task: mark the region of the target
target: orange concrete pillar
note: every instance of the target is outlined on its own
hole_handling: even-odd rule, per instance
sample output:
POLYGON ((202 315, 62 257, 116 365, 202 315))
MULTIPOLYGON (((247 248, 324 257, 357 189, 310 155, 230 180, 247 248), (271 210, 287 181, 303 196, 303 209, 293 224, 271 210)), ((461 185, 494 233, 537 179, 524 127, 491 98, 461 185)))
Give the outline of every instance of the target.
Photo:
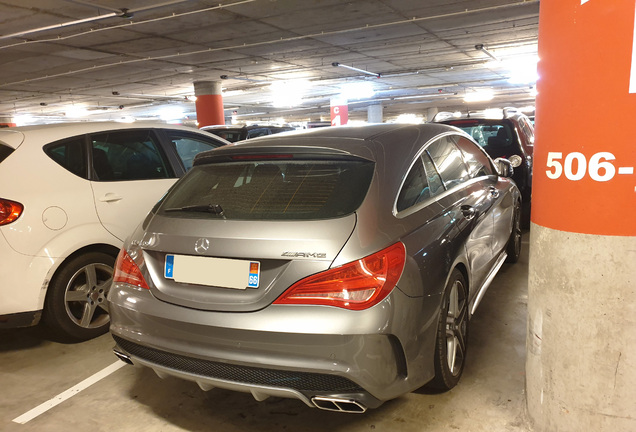
POLYGON ((534 158, 528 298, 528 325, 526 379, 528 412, 537 432, 636 432, 636 225, 636 148, 631 130, 636 112, 636 75, 635 0, 554 0, 541 2, 539 25, 539 71, 534 158))
POLYGON ((195 95, 197 99, 195 103, 197 116, 197 122, 199 128, 212 125, 225 125, 225 120, 222 96, 221 82, 217 81, 198 81, 193 83, 195 95))

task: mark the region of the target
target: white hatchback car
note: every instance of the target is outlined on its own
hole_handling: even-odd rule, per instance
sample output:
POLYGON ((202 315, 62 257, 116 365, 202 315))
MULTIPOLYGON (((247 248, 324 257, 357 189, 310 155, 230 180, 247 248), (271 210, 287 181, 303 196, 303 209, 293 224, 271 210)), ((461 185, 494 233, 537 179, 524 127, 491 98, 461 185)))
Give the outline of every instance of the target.
POLYGON ((196 153, 229 143, 216 136, 188 127, 161 124, 76 123, 0 129, 0 328, 22 327, 37 324, 41 320, 59 336, 74 340, 88 339, 108 331, 109 321, 106 298, 115 259, 123 242, 165 192, 189 169, 196 153))

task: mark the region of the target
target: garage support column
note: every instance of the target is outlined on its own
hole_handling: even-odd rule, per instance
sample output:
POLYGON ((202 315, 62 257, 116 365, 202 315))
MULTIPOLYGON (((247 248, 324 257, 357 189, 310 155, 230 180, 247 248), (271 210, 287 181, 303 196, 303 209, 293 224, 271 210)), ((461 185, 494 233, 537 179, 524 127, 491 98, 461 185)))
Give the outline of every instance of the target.
POLYGON ((530 250, 526 379, 528 412, 537 432, 565 431, 626 432, 636 430, 636 248, 636 139, 623 127, 632 123, 636 105, 636 50, 634 39, 635 0, 561 0, 541 3, 539 33, 539 70, 536 136, 530 250), (575 109, 593 105, 594 109, 575 109), (599 122, 599 111, 604 120, 599 122))
POLYGON ((220 81, 198 81, 193 83, 195 95, 197 97, 195 105, 196 109, 198 126, 199 128, 212 125, 225 125, 225 119, 223 105, 221 83, 220 81))
POLYGON ((368 120, 367 118, 368 123, 382 123, 383 121, 383 106, 379 104, 374 104, 376 105, 369 105, 368 110, 368 120))

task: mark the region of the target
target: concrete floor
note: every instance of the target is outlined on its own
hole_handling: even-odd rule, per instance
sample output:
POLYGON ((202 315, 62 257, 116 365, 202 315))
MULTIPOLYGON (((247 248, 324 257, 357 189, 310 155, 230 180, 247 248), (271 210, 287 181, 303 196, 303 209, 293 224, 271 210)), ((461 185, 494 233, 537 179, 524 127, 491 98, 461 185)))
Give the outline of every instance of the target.
POLYGON ((504 265, 492 284, 471 322, 466 370, 458 386, 446 394, 430 394, 420 391, 400 397, 362 415, 334 413, 309 408, 301 401, 271 398, 263 402, 256 402, 251 395, 218 389, 203 393, 196 384, 172 378, 161 380, 152 371, 127 365, 24 424, 14 423, 14 419, 56 396, 117 361, 111 351, 113 342, 109 334, 82 344, 60 344, 46 339, 37 328, 0 331, 0 431, 42 432, 68 430, 72 428, 92 431, 163 431, 356 431, 483 431, 494 432, 531 430, 525 412, 524 388, 528 260, 528 233, 524 234, 524 251, 519 263, 504 265))

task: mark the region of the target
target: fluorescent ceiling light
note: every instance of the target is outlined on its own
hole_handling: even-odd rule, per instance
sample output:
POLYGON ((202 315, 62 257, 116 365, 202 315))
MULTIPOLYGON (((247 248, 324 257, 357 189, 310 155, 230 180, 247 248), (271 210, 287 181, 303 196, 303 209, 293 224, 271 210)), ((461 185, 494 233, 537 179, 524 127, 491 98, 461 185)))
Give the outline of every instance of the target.
POLYGON ((363 120, 349 120, 346 126, 350 127, 367 125, 368 123, 367 121, 363 120))
POLYGON ((20 114, 22 115, 17 115, 13 117, 13 123, 15 123, 17 127, 18 126, 22 126, 32 124, 36 121, 35 120, 32 115, 28 114, 20 114))
POLYGON ((494 98, 494 94, 492 90, 479 90, 469 93, 467 93, 464 98, 464 101, 469 103, 474 102, 483 102, 492 100, 494 98))
POLYGON ((116 122, 125 123, 133 123, 137 120, 134 117, 130 116, 123 116, 120 118, 115 120, 116 122))
POLYGON ((482 44, 477 44, 476 46, 475 44, 475 49, 480 51, 484 53, 494 60, 496 61, 500 61, 501 60, 490 51, 482 44))
POLYGON ((422 116, 417 114, 405 113, 406 114, 401 114, 395 119, 395 123, 408 124, 420 124, 424 122, 424 120, 422 116))
POLYGON ((351 70, 355 71, 369 75, 379 78, 381 77, 381 74, 368 71, 358 68, 350 66, 345 65, 338 62, 333 62, 332 65, 334 67, 342 67, 351 70))
POLYGON ((88 116, 89 114, 88 110, 84 106, 76 105, 70 105, 72 106, 67 107, 65 111, 65 116, 71 118, 80 118, 88 116))
POLYGON ((159 110, 159 115, 160 119, 166 121, 178 120, 184 117, 184 112, 182 108, 178 107, 166 107, 159 110))
POLYGON ((292 80, 288 81, 276 81, 269 86, 272 93, 274 107, 284 108, 285 107, 294 107, 300 105, 303 97, 310 86, 310 82, 306 80, 292 80))
POLYGON ((508 80, 511 84, 535 84, 539 77, 537 71, 537 64, 539 60, 537 56, 525 56, 521 57, 517 57, 503 62, 503 67, 509 71, 510 77, 508 80))
POLYGON ((365 81, 356 82, 346 83, 341 87, 341 94, 343 98, 348 100, 357 99, 367 99, 373 97, 375 93, 373 82, 365 81))
POLYGON ((498 108, 491 108, 489 109, 485 109, 484 112, 484 116, 488 119, 502 119, 504 116, 503 110, 498 108))

